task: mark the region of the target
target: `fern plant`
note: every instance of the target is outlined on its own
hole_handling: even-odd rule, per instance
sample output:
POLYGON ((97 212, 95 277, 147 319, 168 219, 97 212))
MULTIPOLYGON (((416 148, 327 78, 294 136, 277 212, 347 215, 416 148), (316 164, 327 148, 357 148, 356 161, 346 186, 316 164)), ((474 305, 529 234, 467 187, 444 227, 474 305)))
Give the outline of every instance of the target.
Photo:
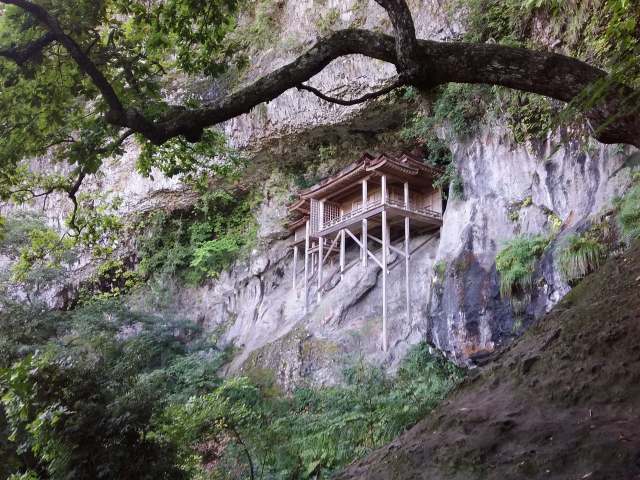
POLYGON ((496 266, 497 270, 500 275, 500 292, 503 297, 513 299, 515 297, 526 296, 531 288, 533 280, 533 276, 537 262, 550 242, 549 237, 538 235, 540 236, 523 236, 517 237, 508 242, 505 246, 496 256, 496 266))
POLYGON ((640 237, 640 183, 633 186, 622 199, 619 207, 618 220, 623 237, 629 242, 640 237))
POLYGON ((571 235, 567 240, 559 255, 558 260, 560 270, 565 279, 569 282, 578 280, 597 269, 606 257, 607 251, 606 247, 597 239, 587 234, 581 235, 571 235))

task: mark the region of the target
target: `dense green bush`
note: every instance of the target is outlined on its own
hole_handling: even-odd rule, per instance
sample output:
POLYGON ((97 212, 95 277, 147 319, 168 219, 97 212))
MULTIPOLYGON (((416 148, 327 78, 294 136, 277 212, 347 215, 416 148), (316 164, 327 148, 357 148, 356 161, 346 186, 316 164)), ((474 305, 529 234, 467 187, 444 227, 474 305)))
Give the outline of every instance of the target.
POLYGON ((205 341, 199 340, 198 328, 193 324, 134 313, 115 302, 94 302, 73 312, 44 312, 39 308, 28 309, 8 304, 0 310, 0 322, 3 344, 0 371, 1 414, 0 419, 0 457, 8 459, 4 474, 33 471, 41 478, 63 479, 70 478, 184 478, 184 472, 177 467, 175 446, 160 441, 149 434, 153 415, 171 401, 183 401, 190 396, 202 394, 219 384, 216 372, 224 356, 205 341))
POLYGON ((54 230, 46 225, 44 218, 33 213, 23 212, 16 212, 7 217, 0 227, 0 252, 15 258, 11 271, 11 281, 25 284, 30 290, 35 291, 38 287, 60 275, 64 268, 64 264, 72 262, 73 256, 69 239, 64 239, 54 230))

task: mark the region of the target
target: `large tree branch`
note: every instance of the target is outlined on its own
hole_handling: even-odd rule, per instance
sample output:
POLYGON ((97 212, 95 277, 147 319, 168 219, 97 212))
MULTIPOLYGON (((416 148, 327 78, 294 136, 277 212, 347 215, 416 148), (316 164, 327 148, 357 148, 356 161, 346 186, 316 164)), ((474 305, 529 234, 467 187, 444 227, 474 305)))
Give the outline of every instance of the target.
MULTIPOLYGON (((196 109, 176 108, 160 119, 149 120, 136 110, 124 108, 107 80, 73 40, 63 32, 57 21, 42 8, 26 0, 0 0, 2 2, 20 6, 34 15, 64 46, 74 60, 96 85, 111 108, 106 117, 109 123, 133 130, 156 144, 161 144, 172 138, 183 135, 188 141, 199 141, 204 129, 246 113, 259 104, 273 100, 287 90, 301 85, 324 69, 332 61, 346 55, 358 54, 395 64, 401 73, 406 68, 412 71, 406 81, 423 89, 450 82, 499 85, 546 96, 570 103, 591 85, 606 78, 606 72, 573 58, 557 54, 493 44, 478 44, 417 40, 412 48, 414 34, 412 21, 404 0, 377 0, 388 11, 398 38, 369 31, 356 29, 341 30, 322 40, 291 63, 280 68, 242 89, 218 100, 207 107, 196 109), (406 56, 402 45, 411 53, 406 56)), ((594 137, 604 143, 627 143, 640 147, 640 114, 624 102, 639 97, 636 92, 625 86, 613 83, 602 101, 584 112, 595 128, 594 137)))
POLYGON ((0 57, 4 57, 11 60, 21 66, 35 56, 42 52, 43 49, 55 41, 55 36, 50 32, 48 32, 38 39, 26 45, 19 47, 13 47, 5 49, 0 49, 0 57))
MULTIPOLYGON (((605 78, 606 72, 576 59, 558 54, 492 44, 474 44, 417 40, 416 61, 420 67, 410 83, 421 88, 429 88, 450 82, 499 85, 546 96, 569 103, 592 84, 605 78)), ((298 86, 318 73, 333 60, 345 55, 358 54, 395 64, 397 63, 394 37, 363 30, 342 30, 321 41, 293 62, 278 69, 237 92, 223 98, 205 108, 180 112, 165 120, 155 124, 155 139, 161 141, 189 131, 197 132, 204 128, 215 125, 247 112, 260 103, 272 100, 287 90, 298 86)), ((583 113, 597 126, 593 136, 603 143, 627 143, 640 147, 640 116, 637 109, 630 109, 628 99, 633 97, 633 91, 623 85, 613 84, 607 97, 595 107, 583 113)))

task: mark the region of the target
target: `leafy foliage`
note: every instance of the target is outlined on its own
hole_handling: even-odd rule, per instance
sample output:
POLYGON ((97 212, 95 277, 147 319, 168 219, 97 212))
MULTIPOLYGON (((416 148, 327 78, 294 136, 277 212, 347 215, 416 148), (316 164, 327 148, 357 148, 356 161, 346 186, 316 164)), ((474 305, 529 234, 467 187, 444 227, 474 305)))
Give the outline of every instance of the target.
POLYGON ((448 266, 446 259, 442 259, 435 263, 435 264, 433 268, 433 271, 435 275, 435 280, 440 283, 444 281, 446 273, 448 266))
POLYGON ((215 277, 222 270, 230 265, 244 252, 251 248, 255 241, 257 232, 257 224, 252 211, 258 199, 253 193, 231 192, 221 190, 203 194, 193 209, 171 215, 161 211, 156 212, 137 226, 142 232, 142 236, 138 241, 138 250, 141 258, 139 266, 141 273, 145 275, 154 274, 177 276, 191 283, 198 283, 208 277, 215 277))
MULTIPOLYGON (((636 88, 640 81, 640 6, 635 2, 624 0, 597 0, 585 2, 565 2, 554 0, 528 0, 524 2, 515 2, 508 0, 466 0, 460 2, 456 10, 465 9, 468 24, 464 39, 473 42, 494 42, 508 45, 547 50, 549 38, 557 39, 556 45, 565 53, 598 66, 610 72, 610 76, 593 85, 572 101, 571 105, 558 115, 558 107, 548 100, 534 95, 496 89, 516 141, 542 137, 548 129, 561 123, 575 123, 578 110, 594 106, 609 93, 609 86, 617 81, 636 88), (542 36, 537 29, 541 21, 550 26, 542 36)), ((636 95, 626 99, 627 111, 615 113, 621 116, 638 111, 640 104, 636 95)))
POLYGON ((0 250, 14 260, 11 266, 11 278, 4 278, 5 282, 22 284, 30 293, 37 293, 43 287, 59 278, 72 269, 80 254, 91 256, 98 261, 111 257, 121 244, 122 240, 119 234, 123 227, 120 217, 114 212, 119 203, 100 200, 94 195, 83 194, 78 197, 78 202, 96 204, 92 207, 80 210, 75 222, 82 227, 73 237, 48 225, 45 218, 34 213, 15 211, 10 213, 2 227, 3 234, 0 240, 0 250))
POLYGON ((450 163, 445 167, 444 171, 433 183, 434 188, 442 189, 446 194, 448 186, 451 198, 463 198, 464 192, 463 180, 458 170, 454 164, 450 163))
POLYGON ((484 116, 489 108, 490 94, 491 90, 483 86, 451 84, 438 90, 432 106, 427 114, 418 113, 412 116, 401 132, 401 138, 422 145, 426 152, 425 160, 428 164, 442 168, 443 172, 434 183, 434 188, 440 188, 446 191, 449 187, 452 198, 462 198, 464 192, 462 179, 454 163, 449 144, 455 141, 466 138, 476 132, 479 122, 484 116))
MULTIPOLYGON (((103 115, 111 108, 61 45, 52 44, 21 66, 0 56, 0 108, 4 114, 0 124, 0 198, 20 203, 36 196, 46 196, 54 192, 77 193, 76 183, 87 175, 95 174, 107 158, 123 153, 123 143, 130 134, 108 124, 103 115), (26 165, 33 157, 46 157, 49 163, 65 163, 69 165, 40 171, 26 165)), ((166 96, 178 70, 187 74, 220 76, 234 63, 241 45, 236 45, 228 35, 235 29, 237 10, 241 3, 236 0, 218 0, 210 2, 175 0, 160 2, 110 0, 101 2, 56 0, 37 2, 53 15, 103 73, 123 103, 156 118, 171 109, 166 96)), ((191 145, 178 138, 161 147, 153 147, 144 141, 138 169, 148 175, 154 166, 167 175, 183 175, 187 180, 201 176, 203 168, 210 175, 228 167, 219 158, 230 154, 220 132, 208 131, 199 145, 191 145)), ((18 7, 3 4, 0 16, 0 48, 26 45, 42 36, 46 30, 27 13, 18 7)), ((86 224, 95 226, 94 203, 78 198, 78 218, 68 226, 75 230, 83 230, 86 224)), ((187 92, 185 103, 192 107, 199 105, 199 98, 187 92)))
POLYGON ((212 394, 192 400, 183 405, 170 407, 166 412, 160 431, 186 448, 181 456, 185 461, 184 468, 191 472, 198 468, 207 470, 216 478, 248 478, 253 470, 256 475, 260 472, 268 478, 316 478, 327 474, 388 441, 416 422, 435 406, 462 377, 462 371, 437 355, 430 354, 426 345, 421 344, 410 352, 395 378, 386 377, 383 372, 360 361, 345 372, 346 386, 316 390, 305 388, 296 389, 292 397, 275 396, 267 384, 259 390, 245 379, 231 379, 212 394))
POLYGON ((192 476, 196 476, 203 466, 207 469, 220 469, 232 478, 254 477, 255 469, 251 455, 243 439, 247 431, 254 429, 261 419, 262 400, 260 391, 245 378, 233 378, 226 381, 212 393, 203 396, 193 397, 182 404, 173 404, 164 412, 157 434, 159 438, 171 439, 175 444, 182 446, 180 459, 182 468, 192 476), (238 459, 231 455, 224 455, 226 450, 238 453, 235 447, 240 448, 244 458, 238 459))
POLYGON ((498 97, 504 105, 506 121, 510 129, 516 143, 523 143, 528 140, 535 139, 544 139, 549 131, 557 126, 557 113, 549 99, 538 95, 519 92, 510 92, 506 95, 506 90, 502 89, 495 89, 501 93, 498 97))
POLYGON ((190 143, 182 138, 177 138, 167 142, 161 146, 155 146, 151 144, 145 144, 140 155, 137 160, 137 169, 143 176, 151 176, 153 167, 157 169, 168 177, 180 175, 182 180, 187 183, 202 183, 204 177, 215 176, 228 181, 239 176, 246 163, 245 159, 234 150, 228 147, 226 139, 222 133, 214 130, 208 130, 204 132, 202 140, 196 144, 190 143))
POLYGON ((249 478, 251 472, 264 478, 312 478, 317 474, 325 475, 393 438, 425 415, 461 380, 462 370, 430 351, 424 343, 414 348, 408 355, 394 378, 360 360, 345 372, 346 385, 322 389, 299 388, 292 396, 284 396, 268 382, 256 384, 243 377, 220 380, 216 374, 227 354, 216 350, 195 325, 175 319, 144 315, 124 307, 114 299, 86 304, 71 312, 53 312, 5 303, 0 310, 0 450, 3 459, 0 470, 5 477, 36 478, 249 478))
POLYGON ((111 24, 118 37, 124 37, 128 40, 139 42, 138 48, 140 52, 151 52, 160 60, 166 60, 168 51, 175 56, 176 66, 189 73, 203 73, 209 75, 218 75, 226 70, 229 53, 226 37, 235 27, 235 14, 240 2, 236 0, 218 0, 204 3, 196 0, 171 0, 150 5, 146 2, 115 0, 112 5, 113 12, 123 15, 125 20, 118 24, 115 18, 110 18, 111 24))
POLYGON ((531 290, 533 276, 537 261, 542 255, 549 243, 550 239, 544 236, 520 236, 509 241, 498 253, 496 257, 496 266, 497 270, 500 275, 500 292, 503 297, 508 298, 525 295, 531 290))
POLYGON ((183 472, 176 467, 175 447, 149 435, 151 417, 169 401, 182 401, 214 387, 218 382, 215 372, 224 356, 214 350, 207 342, 198 341, 198 327, 180 321, 147 316, 133 312, 114 302, 95 302, 71 313, 57 313, 8 305, 0 314, 4 345, 0 368, 0 390, 7 431, 2 433, 0 448, 4 448, 14 470, 6 473, 33 471, 43 478, 184 478, 183 472))
MULTIPOLYGON (((245 54, 250 54, 255 51, 258 51, 278 41, 278 28, 277 22, 280 11, 283 5, 279 2, 274 2, 270 0, 258 0, 256 1, 243 3, 247 7, 245 13, 250 15, 251 21, 245 25, 241 25, 229 36, 230 44, 245 54)), ((241 53, 238 57, 239 61, 248 61, 241 53)))
MULTIPOLYGON (((485 115, 488 105, 487 100, 491 100, 490 89, 483 86, 456 84, 450 84, 438 89, 428 115, 416 115, 402 133, 405 138, 418 140, 428 144, 437 129, 447 126, 453 136, 451 140, 458 138, 466 138, 477 130, 478 122, 485 115)), ((438 157, 446 161, 446 152, 444 156, 438 157)))
POLYGON ((37 292, 39 287, 46 284, 58 276, 73 259, 71 248, 73 243, 68 239, 62 237, 54 230, 46 225, 43 218, 26 212, 12 214, 6 218, 4 223, 1 227, 0 252, 15 260, 11 266, 10 277, 3 280, 22 284, 31 292, 37 292))

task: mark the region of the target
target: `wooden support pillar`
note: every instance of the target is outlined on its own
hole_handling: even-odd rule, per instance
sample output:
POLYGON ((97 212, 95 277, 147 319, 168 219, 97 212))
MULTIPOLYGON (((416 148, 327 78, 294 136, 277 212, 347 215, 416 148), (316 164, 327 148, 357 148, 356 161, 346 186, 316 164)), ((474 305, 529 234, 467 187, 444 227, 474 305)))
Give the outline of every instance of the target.
POLYGON ((404 221, 405 233, 404 249, 405 253, 405 282, 406 310, 406 314, 408 325, 411 321, 410 302, 410 255, 409 251, 410 245, 410 221, 409 217, 405 217, 404 221))
POLYGON ((387 256, 388 258, 391 254, 391 229, 390 222, 387 222, 387 230, 386 228, 387 236, 387 240, 386 244, 387 246, 386 248, 387 256))
POLYGON ((317 256, 318 260, 317 281, 317 297, 318 303, 321 299, 321 291, 323 271, 323 258, 324 254, 323 251, 324 241, 324 237, 320 236, 318 246, 318 252, 317 256))
MULTIPOLYGON (((382 335, 383 351, 387 352, 387 272, 388 250, 388 245, 389 239, 388 234, 387 213, 384 209, 382 212, 382 233, 383 237, 382 256, 382 320, 383 323, 382 328, 382 335)), ((383 188, 385 184, 383 181, 383 188)))
MULTIPOLYGON (((410 280, 409 276, 410 260, 410 255, 409 251, 410 247, 410 218, 405 215, 404 222, 404 245, 405 267, 405 290, 406 312, 407 324, 410 324, 411 319, 410 304, 410 280)), ((409 186, 406 181, 404 184, 404 201, 406 210, 410 210, 409 186)))
POLYGON ((340 232, 341 237, 340 238, 340 278, 341 282, 344 278, 345 260, 345 244, 346 240, 345 235, 345 231, 343 228, 340 232))
POLYGON ((293 270, 292 283, 292 287, 295 292, 296 288, 297 265, 298 257, 298 245, 293 246, 293 270))
POLYGON ((368 255, 367 251, 368 247, 368 223, 367 219, 363 219, 362 222, 361 243, 362 263, 363 268, 366 268, 368 263, 368 255))
POLYGON ((387 200, 387 179, 386 175, 382 175, 381 178, 381 193, 383 207, 386 204, 387 200))
POLYGON ((404 182, 404 202, 405 210, 409 210, 410 208, 409 186, 408 182, 404 182))
MULTIPOLYGON (((367 251, 367 247, 368 241, 367 232, 368 226, 366 217, 362 219, 361 244, 361 259, 363 268, 367 268, 367 262, 368 256, 367 251)), ((362 180, 362 210, 363 214, 367 211, 368 205, 368 189, 367 180, 366 178, 362 180)))
POLYGON ((307 220, 305 230, 305 247, 304 270, 304 311, 306 315, 308 308, 308 282, 309 274, 308 270, 309 262, 309 253, 310 229, 309 220, 307 220))
POLYGON ((315 248, 315 244, 314 242, 310 242, 310 247, 309 260, 310 268, 309 277, 312 277, 314 273, 316 264, 315 265, 315 260, 314 253, 310 251, 315 248))
MULTIPOLYGON (((321 296, 321 291, 323 271, 323 264, 324 256, 323 252, 324 242, 324 237, 319 234, 318 245, 318 259, 317 282, 317 299, 319 303, 321 296)), ((319 204, 319 233, 324 227, 324 205, 325 201, 321 200, 319 204)))
POLYGON ((387 179, 386 175, 382 175, 381 179, 382 223, 381 225, 382 231, 382 302, 383 324, 382 329, 383 351, 387 352, 387 271, 389 248, 389 226, 387 220, 386 204, 387 200, 387 179))

